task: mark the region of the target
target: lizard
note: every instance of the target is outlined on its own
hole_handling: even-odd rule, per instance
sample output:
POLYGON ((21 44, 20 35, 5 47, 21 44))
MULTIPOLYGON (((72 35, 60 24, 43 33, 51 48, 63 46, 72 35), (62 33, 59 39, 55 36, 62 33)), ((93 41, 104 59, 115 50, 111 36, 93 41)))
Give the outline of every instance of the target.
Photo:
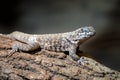
POLYGON ((96 31, 95 30, 92 26, 84 26, 86 27, 82 27, 70 32, 59 33, 51 34, 29 34, 17 31, 15 31, 9 34, 0 34, 0 36, 8 37, 8 38, 17 40, 18 41, 20 42, 18 43, 14 43, 12 46, 12 50, 8 53, 11 54, 12 54, 18 51, 18 50, 25 51, 33 51, 39 48, 51 51, 59 52, 63 52, 67 51, 69 52, 69 56, 74 60, 76 61, 79 60, 80 57, 76 54, 76 52, 79 46, 83 43, 90 38, 95 35, 96 31))

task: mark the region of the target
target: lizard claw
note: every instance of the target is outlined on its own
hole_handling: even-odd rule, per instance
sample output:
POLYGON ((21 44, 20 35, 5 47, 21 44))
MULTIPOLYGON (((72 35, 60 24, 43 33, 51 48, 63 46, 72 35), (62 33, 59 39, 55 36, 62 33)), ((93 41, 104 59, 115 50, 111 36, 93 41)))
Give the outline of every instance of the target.
POLYGON ((11 50, 6 57, 8 58, 12 56, 16 51, 17 50, 11 50))

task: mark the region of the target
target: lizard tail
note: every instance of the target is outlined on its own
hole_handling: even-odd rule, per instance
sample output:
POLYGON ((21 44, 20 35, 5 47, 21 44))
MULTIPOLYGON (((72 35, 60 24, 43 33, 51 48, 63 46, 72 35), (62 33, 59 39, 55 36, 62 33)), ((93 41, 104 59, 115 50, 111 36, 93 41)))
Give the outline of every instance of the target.
POLYGON ((11 37, 10 34, 4 34, 0 33, 0 37, 6 38, 15 39, 11 37))
POLYGON ((0 32, 0 37, 8 38, 13 39, 14 39, 27 43, 30 36, 29 34, 24 33, 17 31, 15 31, 9 34, 1 34, 0 32))
POLYGON ((4 34, 0 34, 0 37, 6 37, 8 36, 4 34))

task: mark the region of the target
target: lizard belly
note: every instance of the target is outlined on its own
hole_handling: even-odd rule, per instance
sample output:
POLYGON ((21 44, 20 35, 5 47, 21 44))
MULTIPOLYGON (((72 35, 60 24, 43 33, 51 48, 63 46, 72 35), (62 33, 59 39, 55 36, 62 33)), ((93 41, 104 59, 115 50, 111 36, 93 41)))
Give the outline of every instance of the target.
POLYGON ((51 41, 46 41, 43 48, 47 50, 59 52, 63 52, 66 51, 68 45, 65 44, 65 41, 59 40, 53 40, 55 41, 49 40, 51 41))

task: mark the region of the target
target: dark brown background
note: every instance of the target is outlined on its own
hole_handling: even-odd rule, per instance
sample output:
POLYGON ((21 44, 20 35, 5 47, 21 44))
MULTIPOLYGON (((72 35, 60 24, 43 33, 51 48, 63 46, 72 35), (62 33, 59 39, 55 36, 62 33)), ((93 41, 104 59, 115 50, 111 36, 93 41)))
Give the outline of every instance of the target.
POLYGON ((91 39, 81 46, 81 50, 85 51, 86 52, 90 55, 97 59, 97 60, 105 65, 110 67, 113 69, 120 70, 120 0, 3 0, 5 1, 0 1, 0 33, 9 33, 16 30, 29 33, 53 33, 71 31, 76 29, 82 26, 90 26, 88 25, 94 26, 97 32, 96 36, 91 39))

